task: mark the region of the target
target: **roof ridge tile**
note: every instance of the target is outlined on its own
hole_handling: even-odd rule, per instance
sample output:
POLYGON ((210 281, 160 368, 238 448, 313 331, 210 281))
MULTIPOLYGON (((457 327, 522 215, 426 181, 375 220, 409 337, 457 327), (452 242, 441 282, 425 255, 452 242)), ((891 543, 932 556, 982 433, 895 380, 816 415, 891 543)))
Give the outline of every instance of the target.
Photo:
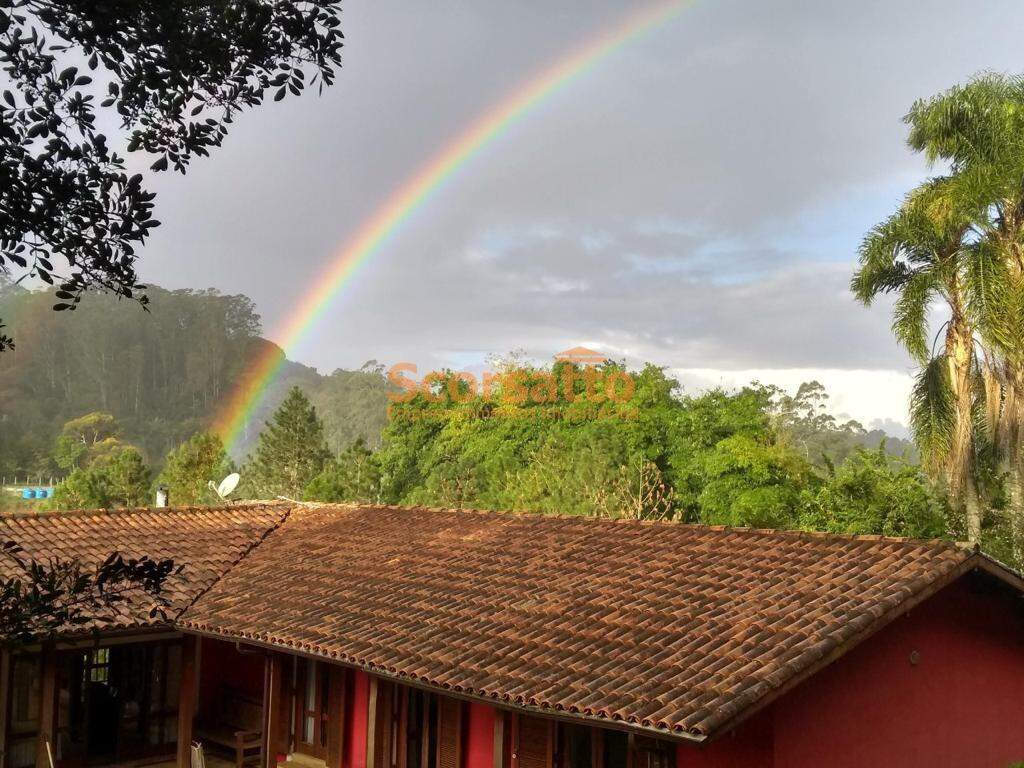
POLYGON ((433 506, 346 502, 304 503, 315 509, 328 510, 335 508, 416 512, 463 514, 469 516, 505 516, 513 518, 539 518, 557 520, 579 521, 589 524, 608 524, 682 528, 695 531, 724 532, 756 536, 774 536, 797 539, 821 539, 852 542, 881 542, 919 546, 931 546, 944 549, 963 548, 973 548, 972 544, 939 538, 904 537, 875 534, 851 534, 795 529, 764 528, 698 523, 679 520, 653 519, 637 519, 625 517, 605 517, 593 515, 576 515, 565 513, 552 513, 536 510, 502 509, 490 509, 474 507, 441 507, 433 506))
POLYGON ((109 517, 125 515, 159 515, 236 510, 242 509, 247 510, 281 506, 287 506, 288 502, 281 500, 267 500, 265 501, 240 501, 214 505, 179 505, 164 507, 139 506, 134 507, 92 508, 78 508, 66 510, 22 510, 0 513, 0 519, 36 519, 87 517, 109 517))

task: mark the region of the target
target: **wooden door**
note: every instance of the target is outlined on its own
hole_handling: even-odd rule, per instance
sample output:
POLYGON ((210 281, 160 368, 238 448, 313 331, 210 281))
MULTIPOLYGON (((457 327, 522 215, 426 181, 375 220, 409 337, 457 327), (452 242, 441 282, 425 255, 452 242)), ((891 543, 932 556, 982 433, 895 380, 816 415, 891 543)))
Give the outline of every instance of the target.
POLYGON ((296 677, 295 751, 321 759, 327 758, 330 729, 330 682, 329 666, 314 660, 298 659, 296 677))
POLYGON ((553 721, 530 716, 515 714, 512 718, 511 749, 510 762, 511 768, 553 768, 553 721))

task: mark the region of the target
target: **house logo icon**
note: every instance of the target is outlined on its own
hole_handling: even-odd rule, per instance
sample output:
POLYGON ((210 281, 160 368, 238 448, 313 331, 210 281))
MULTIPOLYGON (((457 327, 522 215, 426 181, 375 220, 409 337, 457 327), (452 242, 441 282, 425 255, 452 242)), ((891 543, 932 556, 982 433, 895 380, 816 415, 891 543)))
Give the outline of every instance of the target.
POLYGON ((599 365, 608 361, 607 356, 593 350, 581 346, 577 346, 553 355, 555 360, 561 362, 569 362, 581 365, 599 365))

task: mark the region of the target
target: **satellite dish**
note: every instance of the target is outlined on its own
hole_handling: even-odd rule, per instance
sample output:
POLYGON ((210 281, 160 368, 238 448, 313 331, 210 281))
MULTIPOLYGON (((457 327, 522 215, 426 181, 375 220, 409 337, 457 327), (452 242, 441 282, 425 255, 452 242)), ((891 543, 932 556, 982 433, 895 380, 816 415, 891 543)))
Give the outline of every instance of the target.
POLYGON ((217 486, 210 480, 209 487, 216 492, 221 499, 225 499, 235 490, 239 483, 241 476, 237 473, 231 473, 217 486))

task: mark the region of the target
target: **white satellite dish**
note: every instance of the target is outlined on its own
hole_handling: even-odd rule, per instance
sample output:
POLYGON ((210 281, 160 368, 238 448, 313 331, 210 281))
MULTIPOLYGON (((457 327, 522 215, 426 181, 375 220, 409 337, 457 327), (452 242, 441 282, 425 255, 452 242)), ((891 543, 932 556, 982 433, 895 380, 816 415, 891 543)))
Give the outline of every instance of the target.
POLYGON ((219 486, 210 481, 209 486, 221 499, 225 499, 235 490, 239 483, 241 476, 237 473, 232 473, 225 478, 219 485, 219 486))

